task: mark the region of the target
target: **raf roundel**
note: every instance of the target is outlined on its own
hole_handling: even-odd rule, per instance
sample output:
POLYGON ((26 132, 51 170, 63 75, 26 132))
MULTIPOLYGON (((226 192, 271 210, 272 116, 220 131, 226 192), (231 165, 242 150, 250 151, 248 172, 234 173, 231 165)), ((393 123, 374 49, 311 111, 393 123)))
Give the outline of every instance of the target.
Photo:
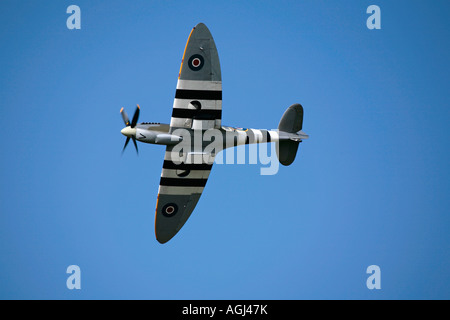
POLYGON ((162 209, 162 214, 167 217, 172 217, 176 214, 178 210, 178 206, 174 203, 168 203, 170 204, 166 204, 162 209))
POLYGON ((194 54, 189 58, 188 63, 189 68, 194 71, 198 71, 203 68, 204 63, 204 59, 201 55, 197 54, 194 54))

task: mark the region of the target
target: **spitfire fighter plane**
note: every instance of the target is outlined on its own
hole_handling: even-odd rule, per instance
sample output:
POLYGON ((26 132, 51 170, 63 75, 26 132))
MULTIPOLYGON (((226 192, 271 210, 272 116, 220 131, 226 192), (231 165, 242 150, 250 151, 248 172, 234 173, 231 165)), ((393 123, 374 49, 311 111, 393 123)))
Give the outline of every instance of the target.
POLYGON ((177 234, 192 213, 206 185, 216 154, 226 148, 247 144, 273 142, 277 144, 277 155, 281 165, 290 165, 295 159, 299 143, 309 137, 302 131, 303 109, 300 104, 293 104, 283 114, 277 130, 264 130, 237 128, 222 126, 222 91, 221 72, 217 49, 211 33, 202 22, 192 29, 187 41, 180 68, 170 124, 166 124, 146 122, 138 123, 140 109, 138 105, 131 121, 122 107, 120 111, 126 127, 120 132, 127 137, 123 150, 132 139, 137 152, 138 148, 136 141, 153 144, 165 145, 166 149, 157 198, 155 218, 155 229, 156 239, 161 243, 165 243, 177 234), (199 134, 204 137, 209 134, 208 139, 195 139, 199 134), (211 149, 211 140, 215 143, 211 149))

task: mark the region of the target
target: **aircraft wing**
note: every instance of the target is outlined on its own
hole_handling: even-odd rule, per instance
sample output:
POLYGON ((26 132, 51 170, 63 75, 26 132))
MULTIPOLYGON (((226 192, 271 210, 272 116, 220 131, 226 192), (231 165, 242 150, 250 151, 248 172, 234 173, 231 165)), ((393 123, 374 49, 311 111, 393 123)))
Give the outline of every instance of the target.
POLYGON ((197 163, 189 164, 185 163, 177 164, 170 159, 172 146, 168 146, 166 150, 166 155, 163 166, 158 194, 155 217, 155 232, 157 240, 161 243, 169 241, 181 228, 190 216, 198 202, 203 191, 212 168, 212 164, 204 163, 197 163))
POLYGON ((218 54, 215 43, 209 30, 203 23, 199 23, 190 33, 184 52, 179 74, 170 125, 172 130, 178 128, 205 129, 215 128, 220 129, 221 125, 222 107, 222 89, 221 72, 218 54))
MULTIPOLYGON (((200 23, 191 31, 185 49, 178 79, 171 120, 169 129, 171 133, 178 129, 182 129, 193 138, 195 131, 221 127, 222 95, 222 89, 220 65, 217 50, 213 39, 208 29, 204 24, 200 23)), ((167 146, 163 166, 158 194, 155 218, 155 231, 157 240, 161 243, 169 241, 181 228, 190 216, 198 202, 205 186, 211 170, 214 156, 204 152, 203 146, 189 145, 191 150, 185 153, 183 162, 174 161, 173 156, 180 153, 173 151, 177 146, 167 146)))

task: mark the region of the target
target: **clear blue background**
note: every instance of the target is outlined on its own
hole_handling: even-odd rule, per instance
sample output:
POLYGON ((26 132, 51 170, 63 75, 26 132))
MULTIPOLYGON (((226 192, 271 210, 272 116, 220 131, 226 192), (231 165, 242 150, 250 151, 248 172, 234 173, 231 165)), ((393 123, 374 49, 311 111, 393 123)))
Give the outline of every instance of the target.
POLYGON ((0 105, 1 109, 0 212, 0 299, 129 299, 450 299, 449 108, 449 1, 312 1, 0 1, 0 105), (223 120, 226 125, 274 129, 286 107, 298 101, 305 108, 304 129, 311 137, 301 145, 295 162, 272 176, 260 176, 261 165, 216 165, 196 210, 179 234, 165 246, 158 243, 154 235, 154 213, 164 147, 140 144, 140 153, 137 157, 131 145, 121 157, 124 138, 120 133, 123 124, 119 111, 122 106, 132 115, 136 104, 142 106, 140 121, 169 122, 181 58, 189 32, 200 21, 210 28, 218 47, 223 77, 223 120), (81 290, 66 289, 66 268, 73 263, 81 267, 81 290), (381 268, 381 291, 366 288, 366 267, 375 264, 381 268), (73 3, 81 7, 81 30, 68 30, 66 8, 73 3), (381 30, 368 30, 366 8, 373 3, 381 7, 381 30))

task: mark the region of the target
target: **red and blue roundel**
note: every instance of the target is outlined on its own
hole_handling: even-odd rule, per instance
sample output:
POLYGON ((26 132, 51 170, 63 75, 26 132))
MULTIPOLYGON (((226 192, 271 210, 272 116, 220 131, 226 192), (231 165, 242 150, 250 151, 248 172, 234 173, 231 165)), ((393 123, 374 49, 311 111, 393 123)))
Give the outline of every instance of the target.
POLYGON ((197 54, 194 54, 189 58, 188 63, 189 68, 194 71, 198 71, 203 68, 204 63, 204 59, 201 55, 197 54))
POLYGON ((166 204, 162 209, 162 214, 167 217, 172 217, 176 214, 178 210, 178 206, 174 203, 168 203, 170 204, 166 204))

